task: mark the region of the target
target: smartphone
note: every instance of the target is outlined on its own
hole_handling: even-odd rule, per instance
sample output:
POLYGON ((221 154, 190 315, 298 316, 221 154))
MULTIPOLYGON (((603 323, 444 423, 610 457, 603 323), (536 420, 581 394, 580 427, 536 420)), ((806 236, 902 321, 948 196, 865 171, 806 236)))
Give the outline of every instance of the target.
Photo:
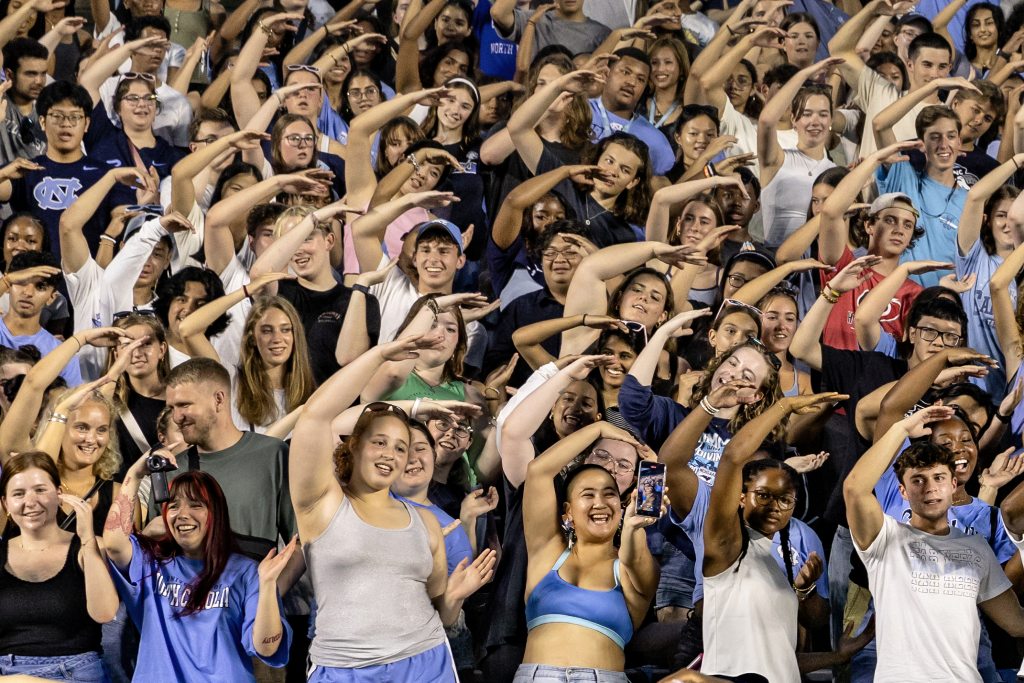
POLYGON ((637 514, 656 518, 661 516, 665 484, 666 467, 664 463, 641 461, 638 474, 637 493, 637 514))

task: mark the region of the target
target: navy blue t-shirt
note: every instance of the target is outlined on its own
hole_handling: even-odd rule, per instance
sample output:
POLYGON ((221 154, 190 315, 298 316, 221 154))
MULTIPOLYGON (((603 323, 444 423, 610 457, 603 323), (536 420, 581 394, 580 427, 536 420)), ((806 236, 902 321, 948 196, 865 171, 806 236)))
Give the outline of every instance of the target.
MULTIPOLYGON (((32 160, 43 169, 26 171, 23 178, 12 180, 11 208, 16 212, 29 212, 43 223, 48 233, 54 254, 60 258, 59 233, 59 221, 63 213, 84 192, 104 176, 110 167, 93 157, 85 156, 75 162, 63 163, 50 160, 47 156, 42 155, 32 160)), ((91 251, 95 253, 99 243, 99 238, 109 223, 112 208, 122 204, 136 204, 136 194, 125 186, 117 184, 85 226, 83 230, 91 251)))
MULTIPOLYGON (((91 158, 102 160, 108 168, 134 166, 136 162, 132 150, 133 145, 125 132, 110 119, 102 102, 93 109, 90 120, 90 125, 85 135, 84 142, 91 158)), ((153 167, 161 180, 170 176, 173 166, 187 154, 187 150, 172 145, 162 138, 156 135, 156 145, 152 147, 136 148, 139 156, 147 168, 153 167)))
POLYGON ((480 44, 479 62, 480 70, 483 74, 503 80, 513 80, 515 74, 517 51, 517 43, 500 38, 493 25, 490 13, 492 3, 488 0, 480 0, 477 4, 472 18, 473 30, 480 44))

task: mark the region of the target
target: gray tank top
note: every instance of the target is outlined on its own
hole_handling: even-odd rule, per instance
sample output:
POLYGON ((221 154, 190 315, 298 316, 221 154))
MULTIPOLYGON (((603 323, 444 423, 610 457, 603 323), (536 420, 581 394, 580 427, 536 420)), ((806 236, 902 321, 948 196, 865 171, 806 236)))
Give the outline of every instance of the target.
POLYGON ((427 592, 427 583, 433 568, 428 532, 417 511, 409 503, 404 503, 411 519, 409 525, 401 529, 382 529, 363 522, 346 496, 324 533, 314 541, 304 546, 305 557, 316 600, 315 636, 310 649, 311 661, 318 666, 350 668, 387 664, 424 652, 445 642, 444 628, 427 592))

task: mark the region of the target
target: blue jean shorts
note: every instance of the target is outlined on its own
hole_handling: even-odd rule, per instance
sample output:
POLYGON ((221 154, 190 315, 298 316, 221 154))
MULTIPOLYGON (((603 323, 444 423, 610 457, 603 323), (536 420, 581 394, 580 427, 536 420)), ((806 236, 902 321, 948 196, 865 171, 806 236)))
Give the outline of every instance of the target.
POLYGON ((26 674, 50 680, 65 681, 72 681, 76 683, 108 683, 109 679, 104 669, 100 655, 95 652, 88 652, 69 656, 37 657, 10 655, 0 655, 0 675, 26 674))
POLYGON ((626 675, 622 672, 599 669, 570 667, 559 667, 535 664, 521 664, 516 672, 513 683, 529 683, 533 682, 546 683, 629 683, 626 675))
POLYGON ((327 667, 318 665, 313 667, 308 677, 308 683, 458 683, 453 660, 447 642, 419 654, 387 664, 355 668, 327 667))

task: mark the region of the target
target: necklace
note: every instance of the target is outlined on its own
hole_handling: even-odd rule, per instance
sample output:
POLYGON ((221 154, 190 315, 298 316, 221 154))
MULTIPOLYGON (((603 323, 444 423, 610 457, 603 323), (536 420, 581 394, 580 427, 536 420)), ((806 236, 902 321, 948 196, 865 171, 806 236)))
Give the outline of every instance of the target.
POLYGON ((19 545, 24 552, 43 552, 47 550, 53 546, 49 544, 41 548, 27 548, 24 543, 23 537, 19 537, 19 545))
POLYGON ((604 208, 599 212, 591 216, 590 209, 590 200, 592 199, 588 194, 587 201, 584 202, 584 207, 586 216, 584 221, 585 225, 590 226, 592 220, 608 212, 610 210, 604 208))

